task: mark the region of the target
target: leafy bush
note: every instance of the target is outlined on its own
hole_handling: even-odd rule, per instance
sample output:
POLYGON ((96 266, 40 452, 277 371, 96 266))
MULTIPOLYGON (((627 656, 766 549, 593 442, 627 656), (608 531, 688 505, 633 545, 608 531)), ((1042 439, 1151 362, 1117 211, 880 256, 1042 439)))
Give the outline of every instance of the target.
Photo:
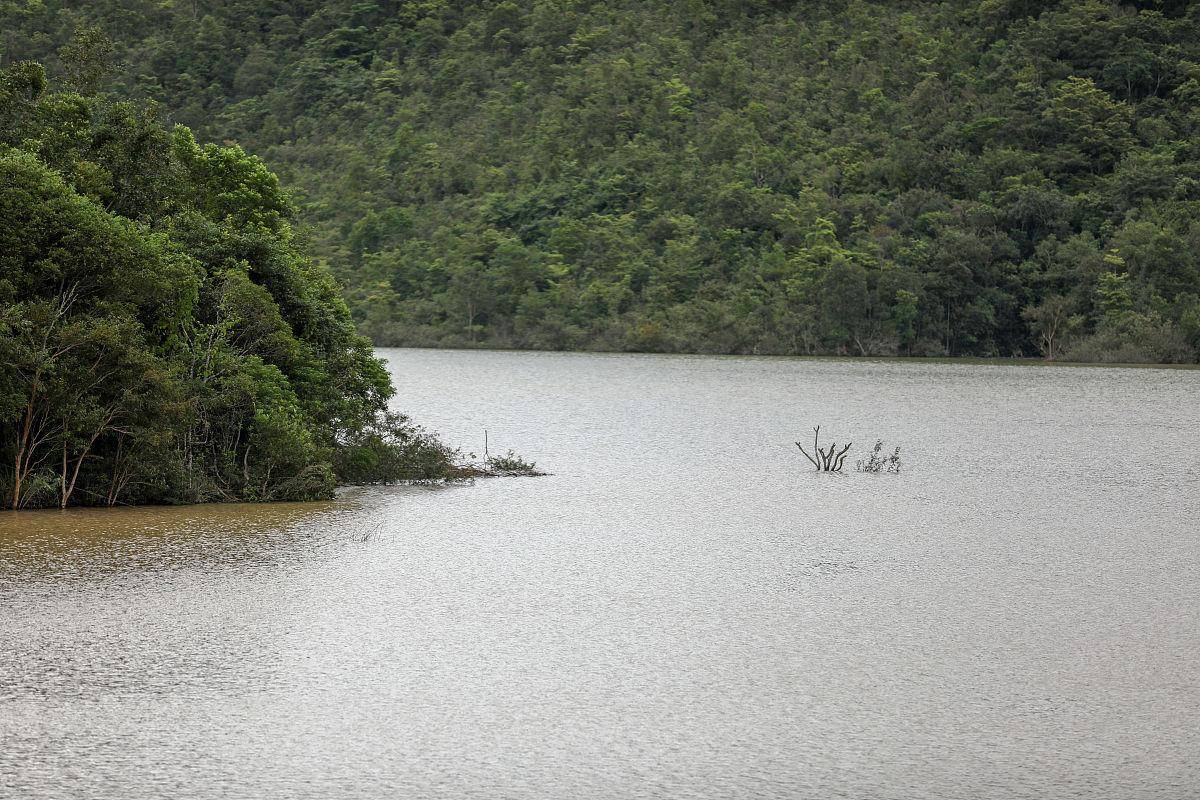
POLYGON ((1100 363, 1179 363, 1193 360, 1195 351, 1177 326, 1154 313, 1144 314, 1131 311, 1108 317, 1094 334, 1081 341, 1068 351, 1067 360, 1100 363))
POLYGON ((532 477, 545 475, 545 473, 538 471, 536 466, 533 462, 527 461, 510 450, 503 456, 492 456, 486 460, 485 466, 488 471, 498 476, 507 476, 511 477, 522 476, 532 477))
POLYGON ((882 473, 897 474, 901 472, 901 447, 897 445, 891 455, 885 455, 883 451, 884 445, 882 440, 877 440, 876 444, 866 460, 857 460, 856 465, 856 471, 866 473, 877 474, 882 473))
POLYGON ((340 482, 353 485, 386 484, 448 480, 463 477, 457 452, 402 414, 390 412, 380 415, 366 426, 349 434, 334 453, 334 468, 340 482))
POLYGON ((505 455, 490 457, 481 464, 471 463, 464 454, 446 445, 435 435, 414 424, 406 415, 387 412, 362 429, 352 432, 335 452, 335 467, 338 481, 344 484, 357 485, 412 483, 469 480, 478 477, 543 476, 534 463, 525 460, 510 450, 505 455))

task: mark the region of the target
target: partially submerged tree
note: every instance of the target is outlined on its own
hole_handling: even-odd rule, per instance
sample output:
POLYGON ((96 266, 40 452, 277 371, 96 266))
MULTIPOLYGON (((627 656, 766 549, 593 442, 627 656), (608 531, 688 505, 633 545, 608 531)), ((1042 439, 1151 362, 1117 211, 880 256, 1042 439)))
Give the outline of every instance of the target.
POLYGON ((848 443, 838 451, 836 440, 825 448, 819 447, 819 432, 820 426, 815 426, 814 432, 813 448, 815 455, 810 454, 799 441, 795 444, 805 456, 814 466, 818 471, 829 472, 841 472, 846 457, 853 443, 848 443))

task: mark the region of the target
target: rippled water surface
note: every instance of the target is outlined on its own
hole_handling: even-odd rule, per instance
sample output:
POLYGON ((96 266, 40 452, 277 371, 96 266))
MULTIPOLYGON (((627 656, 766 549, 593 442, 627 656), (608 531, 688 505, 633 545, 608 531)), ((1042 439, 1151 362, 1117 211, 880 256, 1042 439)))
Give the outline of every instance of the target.
POLYGON ((1196 798, 1200 784, 1200 372, 887 362, 386 350, 399 391, 395 404, 469 450, 514 448, 554 474, 540 479, 492 479, 464 487, 353 490, 326 504, 0 514, 0 796, 74 798, 660 798, 1196 798), (816 424, 860 450, 878 438, 903 444, 907 470, 899 476, 816 475, 792 443, 816 424))

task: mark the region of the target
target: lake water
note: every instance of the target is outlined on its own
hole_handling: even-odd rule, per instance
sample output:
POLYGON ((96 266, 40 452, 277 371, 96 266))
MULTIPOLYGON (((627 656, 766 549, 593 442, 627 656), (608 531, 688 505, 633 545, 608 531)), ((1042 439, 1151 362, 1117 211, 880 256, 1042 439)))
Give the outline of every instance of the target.
POLYGON ((554 474, 540 479, 491 479, 460 487, 350 490, 333 503, 0 514, 0 797, 136 798, 1196 798, 1200 784, 1200 371, 754 358, 384 350, 400 392, 394 404, 468 450, 513 448, 554 474), (904 446, 902 475, 817 475, 793 443, 817 424, 860 454, 878 438, 904 446))

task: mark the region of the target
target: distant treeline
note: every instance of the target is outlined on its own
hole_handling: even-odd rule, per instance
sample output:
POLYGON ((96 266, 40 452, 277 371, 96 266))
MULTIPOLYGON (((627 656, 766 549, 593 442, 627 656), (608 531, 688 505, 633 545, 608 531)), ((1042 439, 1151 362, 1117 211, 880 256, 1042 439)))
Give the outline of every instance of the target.
POLYGON ((155 101, 205 139, 235 141, 260 154, 298 194, 315 250, 341 278, 358 329, 381 344, 726 352, 1023 356, 1126 361, 1195 361, 1200 347, 1200 3, 996 0, 917 2, 666 0, 272 0, 104 0, 90 2, 0 2, 3 59, 43 58, 67 80, 155 101))
POLYGON ((328 498, 339 479, 365 483, 453 476, 456 455, 401 416, 384 412, 393 387, 367 341, 358 334, 332 277, 303 254, 290 221, 295 210, 266 166, 237 147, 201 146, 184 126, 166 130, 149 107, 91 95, 85 80, 73 92, 50 93, 42 66, 28 61, 0 71, 0 502, 9 507, 328 498))

